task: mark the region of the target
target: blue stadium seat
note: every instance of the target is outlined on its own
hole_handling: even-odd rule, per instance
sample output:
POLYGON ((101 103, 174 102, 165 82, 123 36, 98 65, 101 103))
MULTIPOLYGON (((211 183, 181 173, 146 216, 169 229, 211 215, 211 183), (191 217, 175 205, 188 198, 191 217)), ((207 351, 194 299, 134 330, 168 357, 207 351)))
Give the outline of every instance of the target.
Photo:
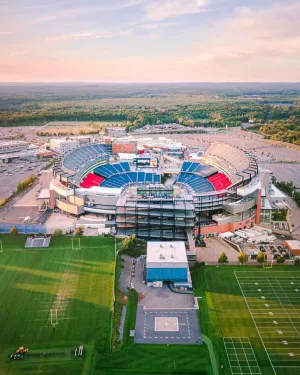
POLYGON ((190 166, 187 171, 187 172, 191 173, 192 172, 196 169, 197 169, 197 168, 199 165, 199 163, 196 163, 192 162, 190 166))
POLYGON ((145 182, 148 183, 152 183, 153 181, 153 174, 151 173, 146 173, 145 182))
POLYGON ((145 179, 145 173, 143 172, 138 172, 138 182, 140 183, 144 183, 145 179))
POLYGON ((154 176, 154 182, 157 183, 161 183, 161 176, 157 174, 152 175, 154 176))
POLYGON ((85 163, 90 159, 94 159, 102 155, 106 155, 106 151, 98 144, 94 145, 95 144, 89 144, 87 145, 71 151, 63 158, 63 166, 68 169, 73 171, 77 170, 85 163))
POLYGON ((128 162, 121 162, 120 165, 124 170, 126 172, 130 172, 130 166, 128 162))
POLYGON ((137 172, 131 172, 129 173, 128 174, 128 175, 132 182, 136 182, 137 180, 137 172))
POLYGON ((182 169, 181 170, 182 172, 186 172, 192 163, 190 162, 184 161, 182 165, 182 169))
POLYGON ((119 173, 125 172, 124 171, 124 170, 120 164, 113 164, 113 165, 119 173))

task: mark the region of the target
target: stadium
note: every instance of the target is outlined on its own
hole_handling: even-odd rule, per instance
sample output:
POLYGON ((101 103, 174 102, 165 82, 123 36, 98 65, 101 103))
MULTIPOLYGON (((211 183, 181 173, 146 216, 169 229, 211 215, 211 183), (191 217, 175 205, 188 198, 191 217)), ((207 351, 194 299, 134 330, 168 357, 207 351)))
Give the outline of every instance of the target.
MULTIPOLYGON (((112 227, 113 233, 120 236, 125 236, 133 234, 146 239, 167 240, 186 240, 189 235, 196 237, 211 235, 247 228, 260 221, 261 195, 261 185, 256 161, 251 154, 240 149, 225 144, 211 143, 202 155, 181 162, 181 167, 171 171, 158 163, 142 169, 135 163, 117 161, 117 157, 106 144, 89 144, 73 150, 55 162, 53 170, 53 179, 50 185, 50 195, 49 208, 58 209, 68 214, 79 216, 90 213, 105 217, 106 225, 112 227), (176 173, 176 180, 170 185, 163 185, 162 176, 176 173)), ((160 154, 163 159, 163 148, 160 154)))

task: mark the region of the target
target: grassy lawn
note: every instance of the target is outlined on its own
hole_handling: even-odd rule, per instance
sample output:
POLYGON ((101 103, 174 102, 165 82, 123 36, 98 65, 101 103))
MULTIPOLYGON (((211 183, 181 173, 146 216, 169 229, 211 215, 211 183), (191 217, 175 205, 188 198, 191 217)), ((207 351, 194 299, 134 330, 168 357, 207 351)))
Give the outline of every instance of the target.
MULTIPOLYGON (((81 250, 71 250, 71 237, 53 237, 50 249, 24 249, 25 236, 1 236, 4 251, 0 256, 0 375, 31 375, 35 374, 68 375, 84 375, 141 374, 145 375, 164 374, 213 374, 207 345, 197 346, 167 345, 135 345, 128 332, 134 328, 138 295, 133 292, 127 295, 127 313, 124 328, 123 342, 116 346, 114 351, 110 353, 111 331, 118 328, 111 320, 111 310, 113 299, 114 269, 114 238, 81 238, 81 250), (29 347, 31 354, 35 351, 62 352, 66 355, 43 358, 36 355, 19 362, 7 362, 7 355, 21 346, 29 347), (72 359, 71 349, 82 343, 86 350, 83 359, 72 359), (58 324, 54 330, 50 320, 50 309, 58 309, 58 324)), ((192 271, 195 296, 199 296, 199 316, 202 333, 212 342, 220 375, 242 374, 273 375, 295 375, 300 373, 300 270, 289 266, 276 266, 267 270, 258 267, 242 266, 205 266, 192 271)), ((117 266, 116 281, 120 270, 117 266)))
POLYGON ((98 355, 96 362, 96 370, 93 374, 97 375, 120 374, 125 375, 130 373, 155 375, 158 374, 182 374, 186 375, 193 374, 212 374, 208 353, 206 346, 201 346, 161 345, 130 345, 127 349, 107 355, 98 355))
POLYGON ((52 238, 50 249, 24 249, 25 236, 1 236, 4 251, 0 255, 0 374, 89 374, 93 356, 95 350, 104 352, 108 349, 111 325, 111 312, 113 293, 114 267, 114 238, 89 238, 85 237, 81 239, 81 250, 71 250, 71 237, 60 237, 52 238), (39 350, 61 349, 71 353, 71 348, 83 344, 86 351, 83 360, 74 360, 70 354, 63 358, 47 358, 43 360, 38 357, 34 359, 29 358, 19 362, 13 362, 7 361, 7 355, 21 346, 28 347, 30 351, 39 350), (51 324, 50 309, 58 309, 58 324, 54 330, 51 324))
POLYGON ((277 266, 267 270, 257 267, 235 267, 227 266, 213 267, 205 266, 192 273, 195 295, 202 297, 199 301, 200 308, 199 313, 202 333, 208 336, 213 343, 218 360, 225 367, 219 372, 228 375, 232 373, 229 364, 228 357, 235 371, 242 373, 247 373, 248 363, 252 369, 256 367, 254 362, 247 363, 250 357, 257 360, 261 374, 295 375, 300 373, 300 292, 297 296, 295 289, 300 288, 300 270, 289 266, 277 266), (241 337, 250 339, 246 351, 246 357, 239 341, 241 337), (229 338, 227 348, 226 352, 223 338, 229 338), (252 346, 256 359, 250 354, 252 346), (287 346, 282 342, 286 340, 289 342, 287 346), (295 356, 289 357, 291 351, 295 356), (248 304, 246 304, 244 294, 248 304))

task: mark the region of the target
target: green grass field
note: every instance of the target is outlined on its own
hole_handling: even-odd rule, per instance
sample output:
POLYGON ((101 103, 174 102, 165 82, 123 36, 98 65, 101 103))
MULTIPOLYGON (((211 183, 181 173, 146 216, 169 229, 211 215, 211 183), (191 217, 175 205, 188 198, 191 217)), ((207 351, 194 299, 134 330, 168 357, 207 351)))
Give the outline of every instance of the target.
POLYGON ((194 295, 202 297, 199 301, 200 308, 199 313, 202 332, 212 340, 219 364, 225 367, 219 373, 228 374, 296 375, 300 373, 300 271, 290 266, 276 266, 268 270, 257 267, 244 266, 234 267, 229 266, 211 267, 205 266, 193 272, 193 282, 196 289, 194 295))
POLYGON ((53 238, 50 249, 24 250, 25 237, 1 236, 4 251, 0 255, 0 374, 17 375, 49 374, 56 375, 86 375, 138 374, 149 375, 159 374, 238 375, 297 375, 300 371, 300 270, 289 266, 277 266, 267 270, 258 267, 238 266, 200 267, 192 272, 195 295, 199 297, 199 315, 202 334, 211 340, 218 370, 213 372, 207 345, 197 346, 165 345, 135 345, 129 334, 129 329, 134 329, 137 300, 137 295, 133 293, 129 295, 123 342, 111 353, 111 330, 117 323, 112 324, 111 317, 114 281, 114 240, 110 238, 81 238, 81 250, 72 250, 70 237, 53 238), (7 361, 7 355, 23 344, 32 351, 60 351, 66 354, 59 357, 42 358, 37 356, 18 362, 7 361), (72 359, 69 349, 82 343, 87 350, 83 360, 72 359), (58 324, 54 330, 51 324, 50 309, 58 309, 58 324))
POLYGON ((114 238, 81 238, 81 250, 71 250, 71 237, 57 237, 52 238, 50 249, 24 249, 25 237, 0 236, 3 243, 3 251, 0 256, 0 374, 89 374, 93 356, 95 350, 104 352, 109 349, 110 342, 111 314, 113 295, 114 271, 114 238), (70 349, 82 343, 86 349, 84 359, 72 359, 71 354, 61 358, 50 358, 42 359, 38 356, 18 362, 7 361, 7 354, 21 346, 29 347, 30 351, 38 350, 61 349, 70 353, 70 349), (51 326, 51 316, 50 309, 58 309, 58 323, 55 329, 51 326))

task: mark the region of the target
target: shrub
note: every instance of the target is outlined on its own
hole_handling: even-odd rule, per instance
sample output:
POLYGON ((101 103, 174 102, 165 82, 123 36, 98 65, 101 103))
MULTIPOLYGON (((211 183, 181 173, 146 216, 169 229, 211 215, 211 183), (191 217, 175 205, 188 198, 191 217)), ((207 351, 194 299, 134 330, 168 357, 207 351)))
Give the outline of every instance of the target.
POLYGON ((222 252, 218 260, 218 264, 219 263, 223 264, 228 263, 228 258, 225 252, 222 252))
POLYGON ((244 252, 241 252, 238 256, 238 261, 243 265, 247 263, 248 261, 248 254, 247 256, 246 252, 242 251, 244 252))
POLYGON ((62 230, 60 229, 56 229, 54 233, 54 237, 55 236, 57 237, 62 236, 62 230))
POLYGON ((280 255, 276 257, 276 262, 281 264, 285 262, 285 258, 282 256, 280 255))
POLYGON ((18 235, 18 231, 16 227, 13 226, 10 231, 10 233, 13 237, 14 236, 18 235))
POLYGON ((261 252, 258 253, 260 254, 258 254, 256 259, 258 263, 262 264, 262 262, 263 264, 266 256, 265 253, 261 252))
POLYGON ((295 257, 294 261, 294 265, 296 266, 300 266, 300 257, 295 257))
POLYGON ((79 237, 82 236, 82 235, 84 231, 84 227, 83 226, 79 226, 75 231, 75 235, 79 237))

